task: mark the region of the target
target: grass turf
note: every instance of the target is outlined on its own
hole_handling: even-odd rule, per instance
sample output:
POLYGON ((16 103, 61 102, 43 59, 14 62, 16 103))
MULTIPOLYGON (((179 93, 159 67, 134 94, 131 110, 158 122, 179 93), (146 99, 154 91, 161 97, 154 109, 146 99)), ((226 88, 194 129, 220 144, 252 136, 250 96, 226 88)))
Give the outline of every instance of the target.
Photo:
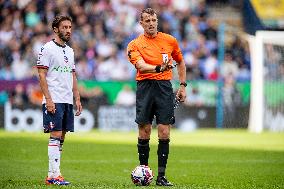
MULTIPOLYGON (((171 145, 167 173, 167 178, 175 184, 174 188, 211 189, 233 189, 284 188, 284 133, 269 133, 255 134, 249 133, 245 130, 219 130, 201 130, 191 133, 183 133, 172 129, 171 138, 171 145)), ((66 179, 73 183, 68 188, 138 188, 131 183, 130 176, 131 171, 138 163, 136 144, 137 136, 136 132, 125 133, 121 132, 104 132, 94 131, 90 133, 68 133, 64 147, 61 166, 61 170, 66 179)), ((59 186, 45 186, 43 181, 47 173, 48 162, 47 153, 47 147, 48 135, 39 133, 8 133, 0 130, 0 188, 53 188, 59 186)), ((149 165, 157 175, 157 134, 155 129, 152 134, 149 165)), ((149 188, 156 188, 154 181, 149 188)))

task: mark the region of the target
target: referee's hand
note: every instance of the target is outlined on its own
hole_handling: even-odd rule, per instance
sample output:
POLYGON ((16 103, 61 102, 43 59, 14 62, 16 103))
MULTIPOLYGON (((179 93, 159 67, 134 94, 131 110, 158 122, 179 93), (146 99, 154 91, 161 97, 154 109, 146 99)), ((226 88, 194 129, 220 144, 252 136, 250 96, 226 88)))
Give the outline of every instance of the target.
POLYGON ((186 98, 186 91, 184 86, 181 86, 177 92, 176 97, 180 102, 184 102, 186 98))
POLYGON ((161 66, 161 72, 166 71, 167 71, 174 68, 175 67, 171 64, 170 64, 172 59, 173 58, 166 60, 168 61, 163 62, 163 64, 161 66))

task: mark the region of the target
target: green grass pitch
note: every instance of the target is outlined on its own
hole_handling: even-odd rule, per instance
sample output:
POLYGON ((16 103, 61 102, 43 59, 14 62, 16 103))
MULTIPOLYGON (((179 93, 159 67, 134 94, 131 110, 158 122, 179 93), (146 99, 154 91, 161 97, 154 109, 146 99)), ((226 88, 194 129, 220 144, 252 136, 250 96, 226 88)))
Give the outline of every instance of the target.
MULTIPOLYGON (((171 145, 167 171, 167 178, 175 184, 174 188, 207 189, 263 189, 284 188, 284 133, 271 133, 253 134, 243 130, 200 130, 190 133, 184 133, 172 129, 171 138, 171 145)), ((61 170, 66 179, 73 183, 68 188, 137 188, 131 183, 130 174, 132 170, 138 163, 136 144, 137 140, 136 132, 125 133, 121 132, 100 132, 96 130, 89 133, 68 133, 64 146, 61 166, 61 170)), ((59 186, 44 186, 44 180, 47 174, 48 163, 47 152, 48 135, 40 133, 8 133, 0 130, 0 188, 55 188, 59 186)), ((157 175, 157 133, 154 129, 152 133, 149 165, 157 175)), ((156 188, 154 181, 148 188, 156 188)))

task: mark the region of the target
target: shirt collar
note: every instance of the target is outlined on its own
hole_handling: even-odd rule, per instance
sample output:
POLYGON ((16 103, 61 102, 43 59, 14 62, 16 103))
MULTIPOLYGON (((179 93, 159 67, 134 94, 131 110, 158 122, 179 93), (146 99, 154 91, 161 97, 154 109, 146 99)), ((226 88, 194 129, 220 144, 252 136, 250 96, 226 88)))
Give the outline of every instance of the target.
POLYGON ((61 45, 54 40, 56 39, 52 39, 52 40, 56 45, 60 47, 65 48, 66 47, 65 43, 64 45, 61 45))

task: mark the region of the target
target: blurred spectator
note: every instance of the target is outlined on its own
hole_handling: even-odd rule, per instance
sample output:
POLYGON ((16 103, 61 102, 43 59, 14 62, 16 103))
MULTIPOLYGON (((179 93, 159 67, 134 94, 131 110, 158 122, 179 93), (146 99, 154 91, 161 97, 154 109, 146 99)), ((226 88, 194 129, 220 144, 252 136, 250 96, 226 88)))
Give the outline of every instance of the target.
POLYGON ((17 84, 14 90, 11 94, 10 101, 13 106, 19 107, 25 105, 29 101, 23 85, 21 84, 17 84))
MULTIPOLYGON (((206 18, 208 15, 208 10, 206 5, 206 1, 204 0, 198 0, 200 1, 196 1, 194 2, 198 4, 194 7, 195 6, 191 6, 195 8, 192 9, 193 14, 197 15, 201 18, 206 18)), ((192 0, 191 2, 193 2, 192 0)))
POLYGON ((108 105, 109 103, 108 97, 101 87, 98 86, 93 88, 89 91, 89 104, 92 104, 97 108, 102 105, 108 105))
POLYGON ((203 33, 207 40, 216 41, 217 39, 217 33, 215 25, 212 19, 208 19, 207 22, 207 26, 205 30, 204 29, 203 33))
POLYGON ((233 58, 236 59, 237 57, 241 58, 242 62, 244 60, 245 52, 245 51, 243 47, 245 45, 243 45, 241 40, 239 36, 234 36, 234 40, 232 45, 231 46, 231 53, 233 58))
POLYGON ((201 95, 200 94, 198 88, 194 87, 192 87, 187 96, 185 101, 185 105, 192 106, 196 106, 198 107, 203 105, 204 103, 204 102, 201 95))
POLYGON ((20 55, 19 59, 14 59, 14 61, 13 61, 11 66, 11 70, 16 80, 21 80, 27 78, 31 75, 32 71, 31 73, 31 66, 30 68, 28 63, 25 59, 24 60, 22 55, 20 55))
POLYGON ((226 52, 224 61, 222 66, 221 71, 223 77, 226 78, 230 76, 232 76, 235 80, 238 74, 239 74, 239 70, 237 62, 233 60, 232 54, 230 52, 226 52))
POLYGON ((97 109, 99 105, 105 105, 109 104, 107 95, 105 94, 101 88, 102 87, 97 86, 90 89, 88 89, 84 86, 79 84, 78 87, 79 92, 81 97, 81 101, 83 105, 94 105, 97 109))
POLYGON ((9 96, 7 92, 5 91, 1 91, 0 94, 0 105, 2 105, 6 103, 9 99, 9 96))
POLYGON ((248 66, 242 62, 243 61, 239 58, 237 58, 237 60, 239 67, 239 71, 236 78, 237 81, 249 81, 250 79, 250 72, 248 66))
POLYGON ((242 100, 241 99, 241 95, 238 89, 237 89, 234 76, 231 74, 227 75, 226 75, 224 79, 223 93, 224 111, 224 117, 226 118, 224 121, 225 128, 226 127, 237 127, 237 124, 234 123, 237 111, 237 109, 236 108, 241 105, 242 100))
POLYGON ((213 81, 217 81, 219 77, 218 70, 216 66, 213 71, 209 74, 207 79, 213 81))
POLYGON ((78 79, 81 80, 85 80, 92 79, 92 74, 93 70, 92 68, 87 62, 86 58, 83 58, 82 56, 82 58, 78 60, 78 62, 76 66, 76 74, 78 79))
POLYGON ((119 92, 115 101, 116 106, 117 105, 130 106, 135 104, 136 102, 136 95, 134 91, 133 91, 129 85, 125 84, 119 92))
POLYGON ((111 73, 114 68, 113 66, 113 62, 108 60, 109 59, 104 60, 101 58, 102 59, 98 59, 97 62, 95 72, 95 76, 96 80, 101 81, 106 81, 110 80, 111 76, 111 73))
POLYGON ((280 62, 280 64, 279 75, 278 73, 279 77, 279 81, 284 82, 284 61, 283 59, 281 64, 280 62))
POLYGON ((26 8, 25 23, 28 27, 33 27, 37 25, 40 21, 40 17, 37 11, 37 7, 35 3, 32 2, 28 4, 26 8))
POLYGON ((42 92, 39 84, 32 84, 28 85, 27 89, 28 99, 29 97, 29 102, 35 105, 41 106, 42 104, 43 93, 42 92))
POLYGON ((198 37, 200 33, 198 24, 199 22, 199 18, 195 15, 190 15, 190 17, 188 17, 188 20, 186 24, 185 25, 185 30, 187 38, 190 42, 193 42, 198 40, 198 37))
POLYGON ((115 47, 114 44, 111 43, 109 39, 104 36, 105 37, 103 37, 98 41, 96 46, 96 50, 99 56, 103 57, 101 58, 106 58, 111 56, 114 52, 115 51, 115 47))
MULTIPOLYGON (((1 10, 0 15, 0 79, 11 80, 18 79, 22 79, 34 77, 34 73, 26 73, 27 68, 31 68, 36 63, 36 56, 44 43, 53 38, 49 22, 58 14, 69 14, 73 19, 73 39, 71 45, 75 51, 76 65, 79 79, 94 79, 99 81, 118 80, 130 80, 135 78, 135 69, 129 66, 125 51, 126 45, 133 39, 143 31, 137 20, 139 17, 139 11, 145 7, 152 7, 160 13, 159 24, 159 29, 174 36, 179 40, 187 66, 188 79, 192 80, 199 79, 210 79, 214 80, 216 76, 214 67, 210 64, 213 62, 211 55, 217 48, 217 38, 216 21, 210 18, 210 11, 206 0, 163 0, 159 1, 151 0, 103 0, 91 1, 87 0, 69 1, 63 1, 41 0, 37 1, 27 0, 2 0, 0 3, 1 10), (15 71, 19 64, 24 72, 20 73, 15 71), (206 70, 203 65, 211 65, 206 70)), ((244 65, 235 65, 243 70, 241 76, 250 71, 250 65, 249 52, 247 46, 236 36, 230 48, 232 57, 233 64, 238 64, 235 59, 240 56, 244 65)), ((235 66, 225 66, 237 77, 235 66)))
POLYGON ((184 12, 188 11, 191 6, 193 9, 197 6, 194 0, 180 0, 178 1, 173 1, 173 4, 172 4, 175 10, 176 9, 178 11, 184 12))
POLYGON ((7 19, 3 22, 2 23, 0 29, 0 42, 7 45, 10 40, 15 36, 15 30, 13 30, 12 25, 12 20, 10 19, 14 17, 7 17, 7 19))
POLYGON ((15 77, 11 69, 11 65, 10 64, 6 64, 5 66, 4 64, 4 67, 0 69, 0 79, 3 80, 14 80, 15 78, 15 77))
POLYGON ((217 80, 217 69, 218 63, 216 55, 212 53, 210 53, 209 58, 208 56, 202 64, 201 64, 204 75, 205 78, 209 80, 217 80))
POLYGON ((279 66, 278 62, 280 62, 282 57, 280 49, 270 44, 266 44, 264 47, 264 53, 265 51, 264 58, 264 62, 266 67, 265 74, 265 79, 270 80, 277 80, 279 77, 279 70, 281 69, 279 66))
POLYGON ((120 61, 120 60, 115 53, 107 60, 112 62, 112 68, 110 78, 112 80, 123 81, 131 79, 131 75, 128 69, 127 65, 129 65, 128 63, 120 61))
POLYGON ((224 79, 223 98, 224 96, 224 105, 230 107, 231 107, 242 104, 241 103, 241 97, 239 92, 236 86, 235 80, 233 76, 234 75, 227 75, 224 79))

